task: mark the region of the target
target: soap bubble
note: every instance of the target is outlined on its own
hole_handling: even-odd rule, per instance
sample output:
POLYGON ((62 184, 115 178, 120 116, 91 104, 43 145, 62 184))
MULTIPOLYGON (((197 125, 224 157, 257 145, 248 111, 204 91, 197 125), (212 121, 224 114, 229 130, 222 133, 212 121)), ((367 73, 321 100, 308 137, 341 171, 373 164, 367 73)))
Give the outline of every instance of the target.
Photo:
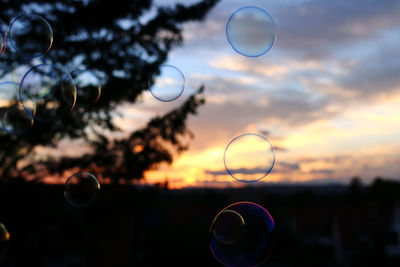
POLYGON ((100 97, 101 91, 101 83, 99 79, 93 72, 86 70, 75 70, 70 73, 77 90, 77 106, 87 106, 91 104, 96 103, 100 97))
POLYGON ((19 88, 17 84, 13 82, 0 82, 0 126, 3 131, 10 134, 21 135, 27 133, 31 128, 33 124, 33 113, 28 113, 23 107, 19 101, 17 88, 19 88))
POLYGON ((276 239, 275 228, 275 224, 270 214, 261 206, 255 203, 249 202, 238 202, 228 206, 216 215, 210 227, 210 240, 209 244, 211 252, 219 262, 226 266, 244 267, 251 266, 258 266, 266 261, 270 255, 274 247, 276 239))
POLYGON ((19 135, 23 135, 27 133, 31 129, 33 125, 33 119, 30 114, 26 111, 22 105, 18 103, 11 106, 3 110, 0 114, 0 119, 1 129, 5 132, 10 134, 19 135))
POLYGON ((163 102, 167 102, 175 100, 182 94, 184 90, 185 80, 183 73, 176 67, 171 65, 160 65, 160 75, 150 78, 149 83, 150 91, 155 98, 163 102), (152 84, 152 79, 154 79, 154 84, 152 84))
POLYGON ((232 177, 241 182, 247 182, 247 183, 259 181, 269 174, 273 167, 275 162, 275 153, 272 144, 264 137, 260 135, 252 133, 241 135, 233 139, 226 147, 224 155, 224 160, 225 168, 232 177))
POLYGON ((85 172, 80 172, 73 175, 67 179, 65 186, 64 193, 65 197, 69 204, 76 207, 86 207, 90 205, 95 201, 96 197, 100 190, 100 184, 97 178, 93 174, 85 172))
POLYGON ((228 41, 234 50, 240 54, 250 57, 257 57, 263 55, 271 49, 276 39, 276 27, 272 18, 268 12, 258 7, 252 6, 246 6, 235 11, 230 17, 226 26, 226 34, 228 41))
POLYGON ((10 43, 13 48, 16 52, 22 56, 27 57, 33 57, 42 55, 48 52, 52 46, 53 40, 53 33, 52 29, 50 25, 45 19, 38 15, 34 14, 23 14, 14 18, 11 23, 9 29, 9 37, 10 43))
POLYGON ((23 77, 19 89, 19 93, 21 102, 26 110, 32 114, 35 112, 35 120, 46 122, 53 121, 60 118, 72 110, 76 101, 76 88, 72 81, 72 77, 59 66, 55 64, 40 64, 30 69, 23 77))

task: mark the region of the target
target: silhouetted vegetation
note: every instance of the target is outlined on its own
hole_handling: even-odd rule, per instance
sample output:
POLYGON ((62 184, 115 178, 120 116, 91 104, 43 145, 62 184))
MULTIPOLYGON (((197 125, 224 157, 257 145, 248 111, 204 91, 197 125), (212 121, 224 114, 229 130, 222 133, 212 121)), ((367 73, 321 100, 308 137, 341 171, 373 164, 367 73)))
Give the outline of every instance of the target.
MULTIPOLYGON (((96 170, 116 183, 121 179, 138 179, 143 177, 143 172, 163 162, 171 163, 175 152, 185 150, 188 145, 181 140, 191 135, 185 124, 188 115, 195 114, 198 106, 205 102, 200 90, 180 107, 163 116, 152 119, 145 128, 129 134, 125 139, 113 140, 108 133, 119 131, 113 119, 117 116, 116 110, 121 104, 136 103, 144 90, 148 88, 149 77, 159 72, 160 65, 165 62, 171 49, 182 42, 182 25, 189 20, 201 20, 218 0, 205 0, 189 6, 178 4, 172 7, 153 7, 152 0, 119 0, 115 2, 104 0, 81 1, 73 0, 63 1, 41 0, 1 0, 0 17, 4 21, 9 21, 15 16, 22 13, 32 13, 40 15, 48 20, 54 31, 53 47, 46 57, 47 62, 57 63, 72 69, 86 69, 97 73, 102 81, 102 93, 100 99, 96 104, 86 107, 77 107, 65 117, 52 123, 35 122, 33 127, 27 135, 17 136, 4 133, 0 135, 0 168, 2 180, 27 177, 35 179, 53 174, 62 174, 64 170, 75 167, 84 170, 96 170), (34 151, 37 147, 56 147, 61 140, 75 140, 84 139, 93 150, 82 157, 44 159, 36 157, 34 151), (138 150, 134 148, 139 145, 142 149, 138 150)), ((0 77, 8 73, 14 63, 26 60, 8 49, 0 62, 0 77)))
POLYGON ((319 186, 305 186, 281 185, 232 189, 202 189, 170 190, 163 188, 104 185, 95 204, 86 209, 72 208, 64 199, 61 186, 20 183, 16 181, 0 188, 0 219, 7 227, 11 236, 6 252, 9 266, 80 266, 115 267, 146 266, 220 266, 209 250, 208 243, 210 223, 216 214, 229 204, 243 200, 256 202, 265 207, 273 217, 277 227, 277 245, 271 257, 263 266, 358 266, 362 267, 385 266, 400 266, 400 245, 398 225, 400 218, 400 183, 381 179, 368 186, 364 186, 355 196, 350 186, 339 185, 319 186))

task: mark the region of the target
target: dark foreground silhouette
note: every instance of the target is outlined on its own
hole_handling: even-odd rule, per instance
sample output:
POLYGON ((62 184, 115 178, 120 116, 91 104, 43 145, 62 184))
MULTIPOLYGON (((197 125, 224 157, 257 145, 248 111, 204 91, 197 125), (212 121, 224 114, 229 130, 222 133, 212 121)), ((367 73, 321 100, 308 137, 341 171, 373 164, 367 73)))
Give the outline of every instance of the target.
POLYGON ((95 203, 87 208, 72 208, 64 199, 62 186, 18 183, 0 185, 0 221, 6 225, 11 235, 10 242, 2 244, 0 258, 2 266, 21 266, 72 267, 85 266, 108 267, 137 266, 221 266, 213 257, 208 248, 208 236, 209 226, 214 216, 227 205, 239 201, 251 201, 261 204, 270 212, 276 222, 278 241, 272 257, 262 266, 400 266, 400 203, 400 183, 377 179, 372 185, 364 187, 355 181, 349 186, 338 185, 322 186, 273 186, 224 190, 212 189, 169 190, 162 187, 141 187, 104 185, 95 203))

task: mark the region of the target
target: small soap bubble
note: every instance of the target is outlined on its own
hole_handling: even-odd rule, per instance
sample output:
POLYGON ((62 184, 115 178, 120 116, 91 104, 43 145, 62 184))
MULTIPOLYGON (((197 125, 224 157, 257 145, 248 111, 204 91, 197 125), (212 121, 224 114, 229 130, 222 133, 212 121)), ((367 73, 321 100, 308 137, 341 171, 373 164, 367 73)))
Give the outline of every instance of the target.
POLYGON ((96 103, 100 97, 101 91, 101 84, 100 80, 93 72, 86 70, 75 70, 70 73, 77 90, 77 99, 76 106, 87 106, 91 104, 96 103))
POLYGON ((35 116, 35 120, 45 122, 50 122, 58 119, 65 115, 74 108, 76 100, 76 88, 69 73, 68 73, 60 66, 56 64, 41 64, 31 68, 24 76, 21 81, 19 88, 19 94, 21 103, 27 111, 35 116))
POLYGON ((185 79, 183 73, 176 67, 172 65, 160 65, 160 74, 156 76, 150 78, 149 83, 150 91, 155 98, 163 102, 167 102, 175 100, 183 93, 185 84, 185 79))
POLYGON ((245 6, 235 11, 230 17, 226 26, 226 35, 228 41, 234 50, 240 54, 249 57, 256 57, 266 54, 272 47, 276 38, 276 26, 270 14, 263 9, 253 6, 245 6))
POLYGON ((33 124, 33 114, 27 112, 23 107, 19 101, 18 94, 18 85, 13 82, 0 82, 0 126, 1 130, 8 134, 21 135, 26 134, 31 128, 33 124))
POLYGON ((249 183, 259 181, 268 175, 274 166, 275 160, 275 154, 273 146, 268 140, 268 139, 260 135, 253 133, 247 133, 239 136, 233 139, 227 146, 224 153, 224 160, 225 168, 232 177, 241 182, 249 183))
POLYGON ((259 266, 267 260, 271 253, 275 245, 276 238, 275 229, 275 224, 273 219, 266 209, 256 203, 248 202, 238 202, 228 206, 218 213, 212 222, 210 228, 210 239, 209 243, 210 249, 214 257, 221 263, 226 266, 246 267, 251 266, 259 266))
POLYGON ((23 14, 14 18, 10 24, 8 36, 12 47, 17 53, 24 57, 28 57, 29 58, 46 54, 50 49, 52 45, 53 41, 53 32, 51 27, 49 23, 42 17, 38 15, 34 14, 23 14))
POLYGON ((100 190, 100 184, 97 178, 93 174, 85 172, 80 172, 75 174, 68 178, 66 182, 64 191, 64 195, 69 204, 75 207, 87 207, 92 204, 95 200, 100 190))

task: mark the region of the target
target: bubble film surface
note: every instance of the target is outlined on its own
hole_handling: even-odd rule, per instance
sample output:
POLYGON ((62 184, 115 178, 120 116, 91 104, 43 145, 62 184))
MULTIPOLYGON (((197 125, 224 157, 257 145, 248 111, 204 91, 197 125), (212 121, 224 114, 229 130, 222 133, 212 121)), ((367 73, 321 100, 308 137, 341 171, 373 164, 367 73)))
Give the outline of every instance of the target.
POLYGON ((49 23, 42 17, 38 15, 34 14, 23 14, 14 18, 10 24, 8 37, 9 36, 10 43, 14 50, 19 54, 24 57, 33 57, 43 55, 47 53, 50 49, 52 45, 53 41, 53 31, 49 23))
POLYGON ((275 160, 275 154, 273 146, 268 140, 268 139, 260 135, 253 133, 247 133, 239 136, 233 139, 227 146, 224 153, 224 160, 225 168, 232 177, 241 182, 245 182, 249 183, 259 181, 268 175, 274 166, 275 160))
POLYGON ((150 91, 155 98, 161 101, 165 102, 169 102, 175 100, 183 93, 185 84, 185 79, 183 73, 176 67, 172 65, 161 65, 160 70, 160 74, 151 78, 149 81, 150 91), (154 80, 154 83, 151 81, 154 80))
POLYGON ((76 102, 76 88, 70 75, 60 66, 53 64, 40 64, 30 69, 23 77, 19 87, 19 92, 21 103, 28 112, 35 115, 35 120, 46 122, 50 122, 60 118, 72 110, 76 102))
POLYGON ((276 27, 272 18, 268 12, 258 7, 252 6, 246 6, 235 11, 230 17, 226 26, 226 32, 227 40, 235 51, 242 55, 249 57, 256 57, 266 54, 272 47, 276 38, 276 27))
POLYGON ((214 257, 221 263, 226 266, 246 267, 257 266, 265 262, 270 255, 274 247, 276 239, 275 232, 275 224, 273 219, 266 209, 256 203, 248 202, 238 202, 228 206, 216 215, 210 227, 210 239, 209 243, 210 249, 214 257))
POLYGON ((73 175, 67 179, 64 190, 64 195, 68 203, 75 207, 87 207, 92 204, 95 200, 100 190, 100 184, 97 178, 93 174, 85 172, 81 172, 73 175))

